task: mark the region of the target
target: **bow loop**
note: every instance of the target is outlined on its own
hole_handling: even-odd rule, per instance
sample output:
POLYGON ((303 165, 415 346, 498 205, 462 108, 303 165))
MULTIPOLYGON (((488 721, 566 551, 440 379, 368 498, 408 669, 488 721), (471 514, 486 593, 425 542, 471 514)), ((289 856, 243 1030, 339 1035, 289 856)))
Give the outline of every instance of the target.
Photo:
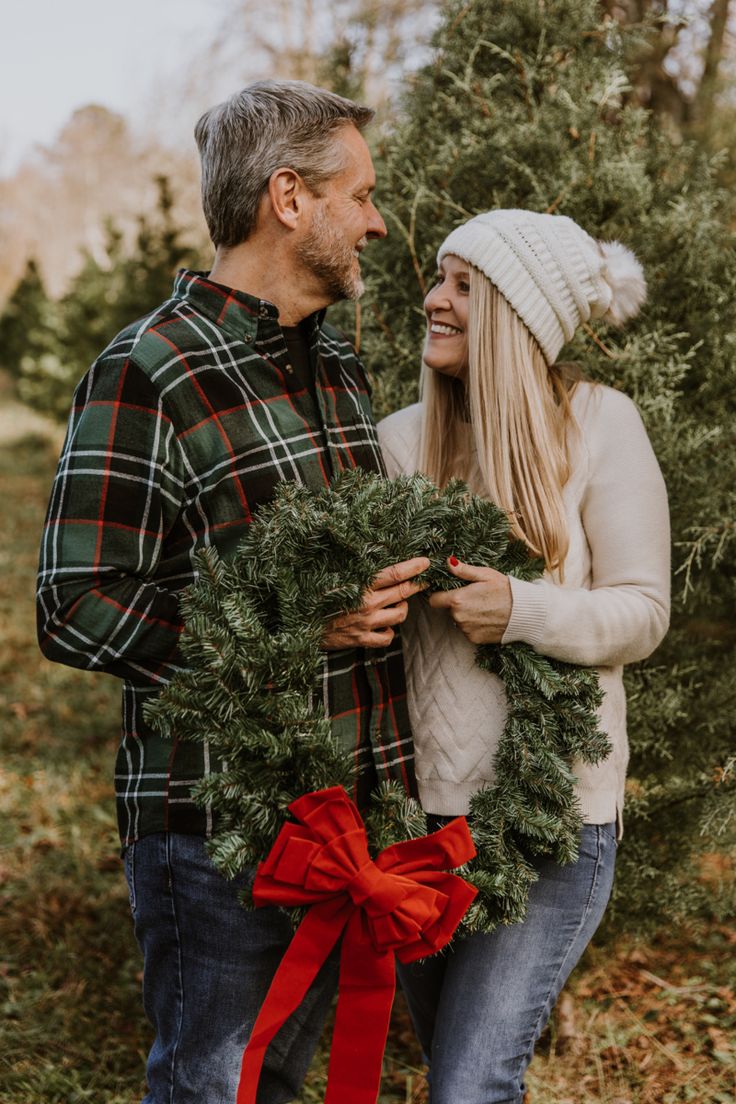
POLYGON ((328 879, 335 883, 335 890, 347 887, 359 874, 364 867, 373 865, 370 860, 364 829, 352 829, 322 843, 313 860, 311 869, 307 872, 307 884, 312 880, 328 879))

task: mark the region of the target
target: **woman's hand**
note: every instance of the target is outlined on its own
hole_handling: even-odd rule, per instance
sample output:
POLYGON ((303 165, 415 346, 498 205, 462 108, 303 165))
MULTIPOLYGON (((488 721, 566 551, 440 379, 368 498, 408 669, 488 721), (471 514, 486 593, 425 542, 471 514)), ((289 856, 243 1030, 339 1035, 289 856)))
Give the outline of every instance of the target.
POLYGON ((508 576, 488 567, 477 567, 466 564, 450 557, 448 564, 450 572, 459 579, 466 581, 468 585, 450 591, 436 592, 429 597, 429 604, 435 609, 447 609, 457 626, 472 644, 499 643, 508 625, 512 609, 512 594, 508 576))
POLYGON ((322 647, 327 650, 353 647, 384 648, 391 643, 395 634, 393 627, 405 621, 408 610, 407 599, 425 589, 426 584, 414 582, 414 577, 429 569, 430 561, 427 557, 417 557, 388 567, 378 574, 372 585, 364 594, 361 609, 353 613, 341 615, 328 624, 323 636, 322 647))

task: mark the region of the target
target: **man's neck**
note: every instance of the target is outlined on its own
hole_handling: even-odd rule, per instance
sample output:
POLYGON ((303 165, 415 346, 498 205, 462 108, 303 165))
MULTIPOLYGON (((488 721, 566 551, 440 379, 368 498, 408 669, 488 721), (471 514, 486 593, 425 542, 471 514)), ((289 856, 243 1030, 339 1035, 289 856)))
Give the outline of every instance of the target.
POLYGON ((306 274, 303 279, 297 274, 293 259, 245 243, 240 246, 225 250, 218 248, 209 277, 213 281, 271 303, 278 309, 280 324, 288 326, 296 326, 306 317, 329 305, 323 293, 313 285, 313 280, 306 274))

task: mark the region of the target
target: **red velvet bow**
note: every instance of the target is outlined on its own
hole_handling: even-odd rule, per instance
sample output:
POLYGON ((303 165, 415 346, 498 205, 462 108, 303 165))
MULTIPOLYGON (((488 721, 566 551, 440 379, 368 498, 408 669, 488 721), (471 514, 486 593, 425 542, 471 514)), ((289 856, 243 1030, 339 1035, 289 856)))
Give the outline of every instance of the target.
POLYGON ((311 906, 284 956, 261 1009, 243 1057, 237 1104, 254 1104, 262 1064, 269 1043, 300 1002, 343 931, 338 1000, 325 1104, 375 1104, 380 1086, 381 1069, 395 987, 394 956, 407 963, 438 951, 448 943, 477 891, 449 870, 470 860, 476 853, 465 818, 457 818, 435 834, 390 846, 371 861, 361 814, 340 786, 304 795, 289 806, 298 823, 286 823, 257 873, 252 894, 255 905, 311 906))

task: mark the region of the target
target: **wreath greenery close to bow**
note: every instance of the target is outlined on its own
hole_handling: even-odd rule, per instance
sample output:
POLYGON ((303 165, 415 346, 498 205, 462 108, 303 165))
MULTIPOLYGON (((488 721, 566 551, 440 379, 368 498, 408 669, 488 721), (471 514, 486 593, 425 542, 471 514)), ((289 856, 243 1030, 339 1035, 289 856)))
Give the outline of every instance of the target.
MULTIPOLYGON (((463 585, 446 570, 448 555, 525 579, 539 577, 542 567, 510 533, 506 514, 456 480, 441 491, 421 475, 390 480, 356 469, 339 475, 330 487, 317 492, 291 482, 281 485, 272 502, 260 510, 232 559, 224 562, 212 547, 199 552, 198 581, 183 594, 181 606, 186 624, 181 643, 186 666, 147 708, 148 719, 162 733, 207 743, 224 766, 198 784, 196 799, 215 810, 217 831, 209 846, 214 863, 229 877, 264 860, 287 817, 289 803, 302 794, 336 784, 350 788, 353 782, 352 756, 336 743, 316 689, 322 668, 321 639, 325 624, 338 614, 358 609, 364 591, 383 567, 419 555, 429 555, 432 565, 425 575, 430 590, 463 585)), ((547 857, 564 864, 576 859, 581 820, 574 793, 573 760, 595 763, 606 757, 610 746, 595 717, 601 698, 596 672, 542 656, 525 644, 478 646, 476 663, 503 679, 510 711, 495 758, 495 781, 472 798, 469 820, 478 855, 461 873, 479 889, 460 931, 485 931, 523 919, 537 860, 547 857)), ((427 832, 423 810, 395 783, 383 783, 375 790, 365 820, 374 853, 395 842, 427 832)))

